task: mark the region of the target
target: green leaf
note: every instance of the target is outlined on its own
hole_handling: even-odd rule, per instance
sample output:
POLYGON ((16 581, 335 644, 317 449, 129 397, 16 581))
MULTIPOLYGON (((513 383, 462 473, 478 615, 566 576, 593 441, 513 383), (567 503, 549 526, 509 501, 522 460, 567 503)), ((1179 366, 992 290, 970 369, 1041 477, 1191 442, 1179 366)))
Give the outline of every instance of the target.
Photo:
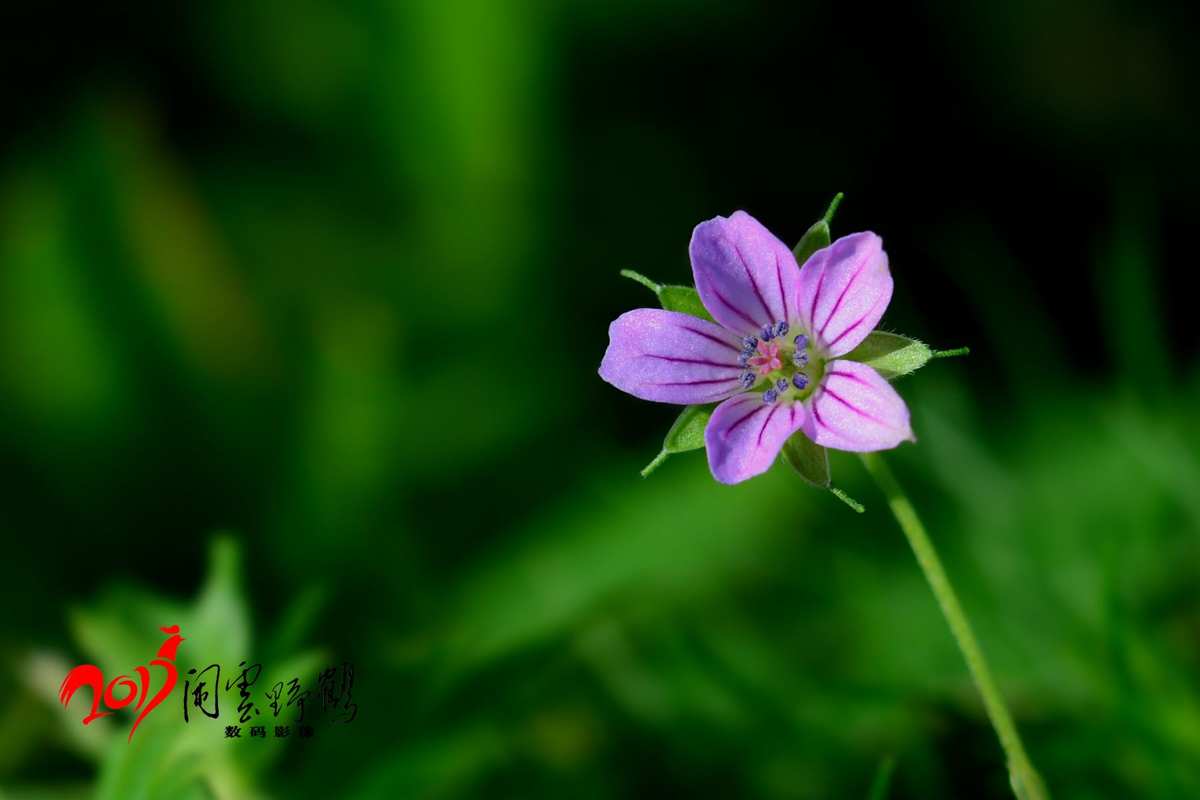
POLYGON ((646 477, 665 461, 670 454, 692 451, 704 447, 704 432, 716 404, 686 406, 666 434, 662 450, 655 459, 642 470, 641 475, 646 477))
POLYGON ((637 272, 628 269, 624 269, 619 272, 623 276, 641 284, 655 293, 664 309, 688 314, 709 321, 714 321, 701 301, 697 292, 693 287, 685 286, 660 284, 637 272))
POLYGON ((829 245, 831 241, 831 221, 844 195, 839 192, 832 200, 824 216, 810 227, 793 250, 798 265, 802 266, 813 253, 820 249, 829 245))
MULTIPOLYGON (((114 649, 100 662, 106 671, 146 663, 165 637, 158 629, 163 625, 177 623, 185 637, 177 661, 181 673, 191 665, 211 662, 229 666, 252 656, 249 614, 242 585, 240 544, 230 535, 220 535, 211 542, 207 577, 195 602, 188 607, 166 602, 139 590, 124 590, 108 595, 113 599, 72 617, 77 637, 90 648, 89 640, 100 638, 111 648, 123 648, 140 641, 133 651, 123 654, 114 649)), ((213 797, 263 797, 255 787, 261 772, 244 765, 235 749, 224 746, 211 727, 184 724, 164 707, 144 720, 131 741, 121 729, 101 761, 95 796, 99 800, 202 800, 213 797)))
POLYGON ((782 452, 785 461, 790 465, 809 483, 820 488, 830 488, 831 480, 828 456, 826 449, 816 444, 802 432, 796 432, 785 442, 782 452))
POLYGON ((874 331, 860 344, 844 358, 860 362, 872 367, 886 379, 890 380, 912 373, 926 364, 934 355, 934 351, 920 341, 893 333, 874 331))
POLYGON ((377 766, 367 771, 365 779, 359 781, 356 789, 340 793, 355 800, 371 800, 382 797, 406 797, 437 798, 469 796, 489 772, 512 758, 510 750, 511 741, 491 725, 480 723, 461 723, 446 732, 423 736, 377 760, 377 766))
POLYGON ((892 756, 888 756, 883 759, 880 765, 871 786, 869 800, 885 800, 887 796, 892 774, 895 766, 895 761, 892 756))

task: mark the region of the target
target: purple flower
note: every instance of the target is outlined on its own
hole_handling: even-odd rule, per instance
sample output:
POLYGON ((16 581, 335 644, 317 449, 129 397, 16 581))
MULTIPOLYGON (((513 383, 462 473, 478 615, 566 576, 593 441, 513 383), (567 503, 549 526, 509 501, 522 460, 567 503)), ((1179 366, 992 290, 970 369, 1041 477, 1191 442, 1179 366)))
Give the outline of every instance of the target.
POLYGON ((622 314, 609 327, 610 342, 598 372, 605 381, 641 399, 684 405, 719 403, 705 429, 705 445, 712 474, 721 483, 737 483, 767 471, 789 437, 800 431, 819 446, 862 452, 892 448, 913 437, 907 406, 889 383, 870 366, 843 358, 874 330, 891 299, 893 284, 881 238, 869 231, 848 235, 815 252, 800 269, 790 249, 751 216, 739 210, 729 218, 717 217, 695 227, 689 249, 698 296, 716 323, 679 312, 642 308, 622 314), (766 331, 776 335, 766 343, 766 331))

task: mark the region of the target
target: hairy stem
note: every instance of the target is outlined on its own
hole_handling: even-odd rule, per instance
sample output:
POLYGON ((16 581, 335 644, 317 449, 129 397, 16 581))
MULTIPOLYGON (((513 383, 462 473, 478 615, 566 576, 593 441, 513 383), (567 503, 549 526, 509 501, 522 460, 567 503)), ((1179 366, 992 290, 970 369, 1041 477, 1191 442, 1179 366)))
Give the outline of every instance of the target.
POLYGON ((905 535, 936 598, 982 698, 989 719, 1005 753, 1012 787, 1019 800, 1049 800, 1049 794, 1027 755, 1015 725, 955 592, 951 585, 935 549, 913 506, 884 460, 877 452, 861 455, 865 466, 885 495, 894 516, 905 535))

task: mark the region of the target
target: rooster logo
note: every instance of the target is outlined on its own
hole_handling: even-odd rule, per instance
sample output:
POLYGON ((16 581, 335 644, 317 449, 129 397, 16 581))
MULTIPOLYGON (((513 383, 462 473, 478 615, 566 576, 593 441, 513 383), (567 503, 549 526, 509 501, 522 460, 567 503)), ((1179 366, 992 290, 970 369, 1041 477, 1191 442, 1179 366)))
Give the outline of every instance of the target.
POLYGON ((160 628, 168 637, 159 648, 156 658, 150 662, 150 666, 162 668, 165 679, 160 689, 147 701, 150 692, 151 674, 148 666, 139 666, 134 669, 137 680, 125 674, 119 675, 106 685, 100 668, 90 664, 76 666, 67 675, 60 688, 59 697, 63 706, 67 707, 79 688, 88 687, 92 689, 92 703, 90 713, 81 720, 84 726, 117 710, 128 707, 137 700, 133 710, 140 712, 133 724, 127 741, 131 741, 133 735, 142 720, 170 694, 177 681, 177 670, 174 662, 179 645, 184 639, 179 633, 179 625, 160 628), (108 710, 100 710, 101 703, 108 710))

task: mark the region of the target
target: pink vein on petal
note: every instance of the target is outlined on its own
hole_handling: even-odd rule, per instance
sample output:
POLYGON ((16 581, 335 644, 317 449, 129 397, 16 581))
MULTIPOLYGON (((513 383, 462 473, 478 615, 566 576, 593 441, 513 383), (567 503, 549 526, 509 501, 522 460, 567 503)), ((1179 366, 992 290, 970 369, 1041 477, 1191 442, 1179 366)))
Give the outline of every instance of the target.
POLYGON ((864 418, 872 421, 889 429, 895 427, 894 426, 858 408, 824 385, 822 394, 830 396, 840 402, 856 414, 864 418))
POLYGON ((724 297, 714 285, 711 289, 719 301, 743 319, 747 321, 752 327, 757 328, 759 325, 742 310, 731 303, 724 297))
POLYGON ((747 276, 751 286, 756 296, 767 315, 768 321, 773 317, 773 312, 768 306, 756 283, 743 255, 738 244, 733 244, 734 250, 747 276))
POLYGON ((843 288, 832 309, 818 332, 818 336, 823 336, 825 330, 835 314, 836 314, 847 293, 852 286, 868 265, 870 256, 866 256, 852 277, 843 288))
POLYGON ((748 419, 761 411, 761 407, 753 409, 723 431, 723 437, 727 439, 732 432, 738 427, 742 425, 748 419))
POLYGON ((780 296, 783 303, 783 314, 782 321, 788 320, 788 310, 787 295, 784 289, 782 279, 782 273, 779 261, 779 256, 777 252, 775 254, 775 265, 780 296))
POLYGON ((766 429, 769 425, 773 417, 778 410, 779 406, 775 405, 771 410, 760 429, 757 439, 757 446, 761 447, 762 443, 762 439, 766 429))
POLYGON ((831 348, 839 341, 862 324, 870 313, 869 311, 867 316, 866 314, 854 323, 845 329, 836 337, 833 340, 826 343, 826 348, 831 348))
POLYGON ((686 363, 711 366, 718 368, 740 371, 740 367, 735 364, 722 363, 704 359, 696 359, 673 356, 646 353, 642 356, 675 363, 686 363))
POLYGON ((810 406, 814 418, 817 424, 831 431, 834 430, 826 424, 821 417, 816 402, 815 396, 810 406))
POLYGON ((870 388, 874 388, 870 383, 864 380, 859 376, 853 373, 835 370, 828 372, 826 378, 836 376, 848 378, 862 385, 870 388))
POLYGON ((692 386, 719 383, 737 384, 736 378, 722 378, 720 379, 706 379, 687 381, 649 382, 649 385, 658 386, 692 386))
POLYGON ((836 337, 831 341, 826 343, 826 348, 831 348, 839 341, 862 324, 875 310, 883 298, 875 300, 876 301, 867 312, 854 323, 846 328, 836 337))
POLYGON ((815 324, 815 310, 818 304, 823 288, 823 281, 826 273, 825 266, 822 264, 821 272, 818 278, 817 286, 814 293, 809 316, 808 325, 811 332, 815 324))
POLYGON ((720 345, 724 346, 736 352, 740 352, 738 347, 709 333, 695 329, 685 325, 679 325, 679 328, 700 336, 720 345))

